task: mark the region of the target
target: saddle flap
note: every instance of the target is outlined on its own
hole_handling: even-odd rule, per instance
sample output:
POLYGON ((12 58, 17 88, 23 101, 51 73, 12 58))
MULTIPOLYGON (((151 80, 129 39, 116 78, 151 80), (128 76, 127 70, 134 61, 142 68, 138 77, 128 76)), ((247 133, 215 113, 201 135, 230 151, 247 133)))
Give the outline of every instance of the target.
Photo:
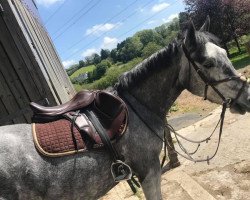
POLYGON ((84 113, 79 113, 76 117, 75 114, 74 112, 71 112, 64 114, 64 117, 70 120, 72 124, 72 122, 73 122, 75 126, 76 126, 78 130, 83 132, 83 133, 88 135, 90 138, 94 140, 96 144, 102 144, 102 142, 92 123, 84 113), (74 119, 73 119, 74 117, 76 118, 74 119))

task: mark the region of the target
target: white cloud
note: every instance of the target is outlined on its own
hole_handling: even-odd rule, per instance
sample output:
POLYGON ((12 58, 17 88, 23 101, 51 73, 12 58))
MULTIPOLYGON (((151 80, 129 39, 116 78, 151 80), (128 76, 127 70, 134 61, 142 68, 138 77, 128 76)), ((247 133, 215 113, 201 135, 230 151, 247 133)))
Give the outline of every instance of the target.
POLYGON ((100 48, 92 48, 88 49, 83 52, 82 52, 81 56, 84 58, 88 56, 90 56, 94 53, 98 53, 99 54, 102 48, 103 49, 107 49, 111 50, 111 49, 115 48, 118 42, 118 39, 117 38, 105 37, 104 37, 102 42, 100 46, 98 47, 100 48))
POLYGON ((171 5, 165 2, 162 3, 156 4, 152 7, 151 11, 154 12, 159 12, 165 9, 171 5))
POLYGON ((97 35, 97 36, 101 34, 103 32, 105 32, 113 29, 119 26, 121 24, 119 23, 114 24, 108 23, 104 24, 101 24, 95 25, 92 27, 88 29, 87 30, 85 34, 87 35, 94 34, 92 35, 97 35))
POLYGON ((154 24, 156 23, 156 20, 152 20, 146 23, 149 24, 147 25, 154 24))
POLYGON ((65 69, 66 67, 66 69, 72 65, 76 64, 78 62, 74 60, 66 60, 62 62, 62 63, 64 67, 65 69))
POLYGON ((139 7, 135 10, 138 12, 144 13, 143 12, 146 10, 144 8, 139 7))
POLYGON ((36 0, 37 3, 43 6, 47 7, 54 4, 58 2, 61 2, 65 0, 36 0))
POLYGON ((98 49, 94 48, 91 48, 86 50, 82 53, 83 58, 84 57, 90 56, 94 53, 98 53, 98 49))
POLYGON ((118 42, 118 39, 117 38, 105 37, 104 36, 103 42, 101 46, 101 48, 106 49, 111 49, 115 48, 118 42))
POLYGON ((165 23, 172 21, 173 19, 178 17, 179 14, 177 13, 173 14, 172 14, 166 19, 164 18, 161 20, 165 23))

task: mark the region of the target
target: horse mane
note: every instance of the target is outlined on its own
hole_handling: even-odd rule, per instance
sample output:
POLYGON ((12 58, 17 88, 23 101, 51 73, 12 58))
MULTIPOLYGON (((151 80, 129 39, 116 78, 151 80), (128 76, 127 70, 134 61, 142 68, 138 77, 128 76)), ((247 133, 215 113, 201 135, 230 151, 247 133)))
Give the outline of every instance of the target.
MULTIPOLYGON (((146 59, 137 65, 132 69, 129 71, 124 73, 118 78, 118 82, 115 84, 114 89, 118 91, 128 90, 147 78, 150 74, 151 76, 154 71, 160 70, 169 66, 171 66, 173 59, 173 57, 175 57, 179 51, 178 52, 178 47, 182 43, 185 36, 184 35, 183 33, 178 35, 178 36, 174 41, 164 48, 150 56, 150 57, 146 59)), ((218 38, 214 35, 208 32, 204 32, 196 31, 196 37, 197 47, 195 48, 199 49, 204 48, 204 47, 207 42, 211 42, 219 46, 220 46, 220 39, 218 38)))
POLYGON ((169 66, 172 64, 172 58, 178 53, 178 49, 179 43, 176 39, 174 41, 167 46, 155 53, 151 55, 151 56, 135 66, 134 68, 129 71, 124 73, 118 78, 118 82, 115 85, 115 89, 118 91, 127 90, 132 87, 144 80, 155 71, 160 70, 169 66))

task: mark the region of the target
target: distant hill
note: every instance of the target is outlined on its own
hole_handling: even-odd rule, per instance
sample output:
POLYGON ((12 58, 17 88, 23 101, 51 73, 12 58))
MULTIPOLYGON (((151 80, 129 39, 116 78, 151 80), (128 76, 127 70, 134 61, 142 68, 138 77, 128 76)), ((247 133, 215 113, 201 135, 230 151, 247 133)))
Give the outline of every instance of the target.
POLYGON ((74 72, 70 77, 71 80, 77 77, 81 74, 87 73, 93 71, 93 70, 95 67, 95 65, 88 65, 90 66, 83 67, 74 72))

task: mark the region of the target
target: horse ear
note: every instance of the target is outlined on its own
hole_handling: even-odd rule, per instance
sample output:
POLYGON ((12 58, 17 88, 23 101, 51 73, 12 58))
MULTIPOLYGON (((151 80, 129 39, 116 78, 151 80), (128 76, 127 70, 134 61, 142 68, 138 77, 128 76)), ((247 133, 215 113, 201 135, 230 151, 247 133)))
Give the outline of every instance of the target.
POLYGON ((186 46, 188 49, 192 49, 196 47, 196 42, 195 29, 194 25, 190 20, 186 34, 185 41, 186 42, 184 42, 186 46))
POLYGON ((209 32, 210 24, 210 19, 209 15, 207 15, 206 20, 202 27, 201 27, 199 31, 204 32, 209 32))

